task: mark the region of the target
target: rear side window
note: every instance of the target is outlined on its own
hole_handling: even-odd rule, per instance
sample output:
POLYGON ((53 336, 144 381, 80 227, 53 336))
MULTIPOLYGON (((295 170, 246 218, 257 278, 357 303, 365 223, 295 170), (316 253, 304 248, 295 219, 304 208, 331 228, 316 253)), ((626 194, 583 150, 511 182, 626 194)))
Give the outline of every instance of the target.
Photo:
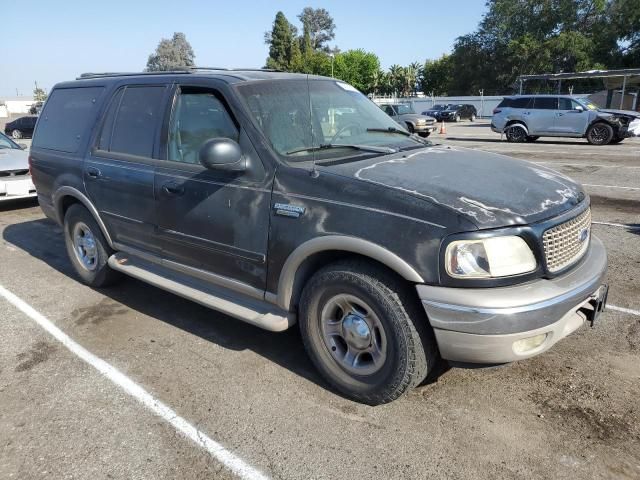
POLYGON ((145 157, 152 157, 156 130, 161 112, 162 100, 165 90, 164 86, 139 86, 134 87, 126 87, 115 94, 111 102, 104 120, 97 147, 101 150, 145 157))
POLYGON ((534 109, 553 110, 557 110, 557 97, 536 97, 534 101, 534 109))
POLYGON ((513 99, 510 106, 513 108, 521 108, 519 109, 531 108, 532 98, 530 97, 518 97, 520 98, 513 99))
POLYGON ((70 153, 77 153, 82 143, 90 131, 95 117, 100 97, 104 89, 103 87, 91 87, 87 88, 77 88, 55 89, 48 98, 41 116, 33 142, 33 147, 55 150, 70 153))

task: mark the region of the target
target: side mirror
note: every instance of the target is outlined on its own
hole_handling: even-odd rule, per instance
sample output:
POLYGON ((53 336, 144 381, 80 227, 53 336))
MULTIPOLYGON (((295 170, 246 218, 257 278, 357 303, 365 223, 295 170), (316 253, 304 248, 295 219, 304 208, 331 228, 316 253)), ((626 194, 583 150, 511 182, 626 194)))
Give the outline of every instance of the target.
POLYGON ((208 169, 217 170, 234 171, 238 172, 247 170, 246 160, 243 156, 240 146, 236 141, 226 138, 213 138, 203 143, 199 152, 199 160, 202 165, 208 169))
POLYGON ((578 106, 575 107, 575 110, 579 112, 583 112, 584 110, 584 108, 583 107, 578 105, 578 106))
POLYGON ((23 150, 25 150, 29 147, 26 144, 22 143, 18 143, 18 146, 23 150))

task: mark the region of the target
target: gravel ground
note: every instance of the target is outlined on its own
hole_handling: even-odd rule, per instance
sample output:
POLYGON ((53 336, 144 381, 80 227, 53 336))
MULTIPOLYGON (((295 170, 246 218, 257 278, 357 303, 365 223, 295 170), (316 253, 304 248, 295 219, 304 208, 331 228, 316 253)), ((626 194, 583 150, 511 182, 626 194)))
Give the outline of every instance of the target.
MULTIPOLYGON (((305 356, 297 330, 276 334, 262 331, 132 279, 108 290, 92 290, 77 282, 65 253, 60 228, 44 218, 34 201, 0 205, 0 285, 21 297, 86 349, 113 365, 198 428, 271 478, 553 478, 557 479, 640 478, 640 316, 609 309, 594 328, 582 328, 542 356, 502 367, 486 369, 448 369, 435 381, 386 406, 368 407, 344 399, 327 388, 305 356)), ((0 478, 226 478, 232 476, 219 462, 85 364, 9 303, 0 299, 0 478)), ((507 144, 489 130, 486 122, 447 125, 448 136, 433 135, 435 140, 452 145, 483 149, 543 163, 584 182, 592 196, 594 221, 620 225, 594 225, 594 231, 606 244, 610 257, 610 304, 640 311, 640 215, 640 139, 606 147, 593 147, 582 141, 543 141, 522 145, 507 144)))

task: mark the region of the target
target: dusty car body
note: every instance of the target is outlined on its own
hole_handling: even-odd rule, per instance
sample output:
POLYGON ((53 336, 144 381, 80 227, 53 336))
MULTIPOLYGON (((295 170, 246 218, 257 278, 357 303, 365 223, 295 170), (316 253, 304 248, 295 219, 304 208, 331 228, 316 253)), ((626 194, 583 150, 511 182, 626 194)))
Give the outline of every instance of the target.
POLYGON ((28 155, 23 146, 16 143, 6 136, 0 133, 0 202, 10 201, 23 198, 36 197, 36 192, 29 170, 28 155))
POLYGON ((54 86, 39 122, 31 150, 32 169, 43 212, 63 226, 69 258, 82 282, 101 288, 127 274, 264 329, 279 332, 299 323, 302 340, 315 366, 331 385, 352 399, 372 404, 389 402, 424 380, 440 357, 453 362, 483 364, 506 363, 540 354, 587 322, 594 322, 606 301, 606 250, 591 231, 589 198, 580 185, 558 172, 520 160, 456 147, 436 146, 405 131, 355 88, 336 79, 284 73, 245 71, 189 71, 158 74, 92 75, 54 86))
POLYGON ((414 133, 414 132, 423 137, 427 137, 436 129, 435 118, 422 114, 416 113, 411 105, 407 103, 400 104, 381 104, 380 108, 397 122, 407 128, 409 132, 414 133))
POLYGON ((493 112, 491 127, 494 132, 505 134, 508 141, 515 142, 534 141, 541 136, 585 138, 593 145, 606 145, 610 143, 618 143, 635 134, 636 128, 631 128, 631 123, 640 119, 640 112, 606 109, 601 109, 587 99, 553 95, 524 95, 522 96, 506 97, 493 112))

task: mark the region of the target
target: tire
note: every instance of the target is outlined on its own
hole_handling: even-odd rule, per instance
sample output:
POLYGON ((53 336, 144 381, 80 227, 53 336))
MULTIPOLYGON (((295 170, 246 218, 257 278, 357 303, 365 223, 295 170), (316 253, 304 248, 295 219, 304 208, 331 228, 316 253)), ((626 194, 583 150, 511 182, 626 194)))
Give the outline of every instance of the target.
POLYGON ((539 136, 527 136, 526 138, 526 142, 530 142, 528 143, 534 142, 540 138, 539 136))
POLYGON ((22 139, 23 137, 23 136, 22 132, 18 129, 14 129, 11 133, 12 138, 17 139, 22 139))
POLYGON ((108 245, 98 225, 93 217, 85 207, 79 204, 73 204, 67 211, 64 218, 64 233, 67 252, 74 268, 83 283, 89 286, 98 288, 110 285, 121 279, 123 274, 110 268, 107 263, 108 259, 114 252, 108 245))
POLYGON ((454 118, 454 122, 456 123, 460 122, 460 115, 456 115, 454 118))
POLYGON ((621 143, 624 139, 624 137, 618 137, 616 136, 608 143, 613 144, 617 144, 621 143))
POLYGON ((470 121, 472 122, 476 122, 475 121, 477 117, 476 116, 476 114, 472 113, 471 118, 470 116, 470 121))
POLYGON ((413 133, 412 134, 416 131, 415 130, 412 124, 410 123, 406 123, 407 127, 407 131, 408 129, 409 133, 413 133))
POLYGON ((506 136, 507 141, 513 143, 521 143, 526 141, 527 134, 525 129, 522 125, 518 124, 514 124, 506 128, 504 132, 506 136))
POLYGON ((607 145, 612 141, 614 137, 614 133, 613 129, 609 124, 602 122, 596 122, 589 127, 586 134, 586 137, 589 143, 593 145, 607 145))
POLYGON ((436 344, 425 314, 419 310, 419 300, 410 296, 410 287, 385 270, 361 261, 334 263, 315 273, 304 288, 300 302, 299 315, 300 330, 306 351, 322 376, 337 390, 351 399, 371 405, 383 404, 394 400, 424 380, 435 365, 438 357, 436 344))

